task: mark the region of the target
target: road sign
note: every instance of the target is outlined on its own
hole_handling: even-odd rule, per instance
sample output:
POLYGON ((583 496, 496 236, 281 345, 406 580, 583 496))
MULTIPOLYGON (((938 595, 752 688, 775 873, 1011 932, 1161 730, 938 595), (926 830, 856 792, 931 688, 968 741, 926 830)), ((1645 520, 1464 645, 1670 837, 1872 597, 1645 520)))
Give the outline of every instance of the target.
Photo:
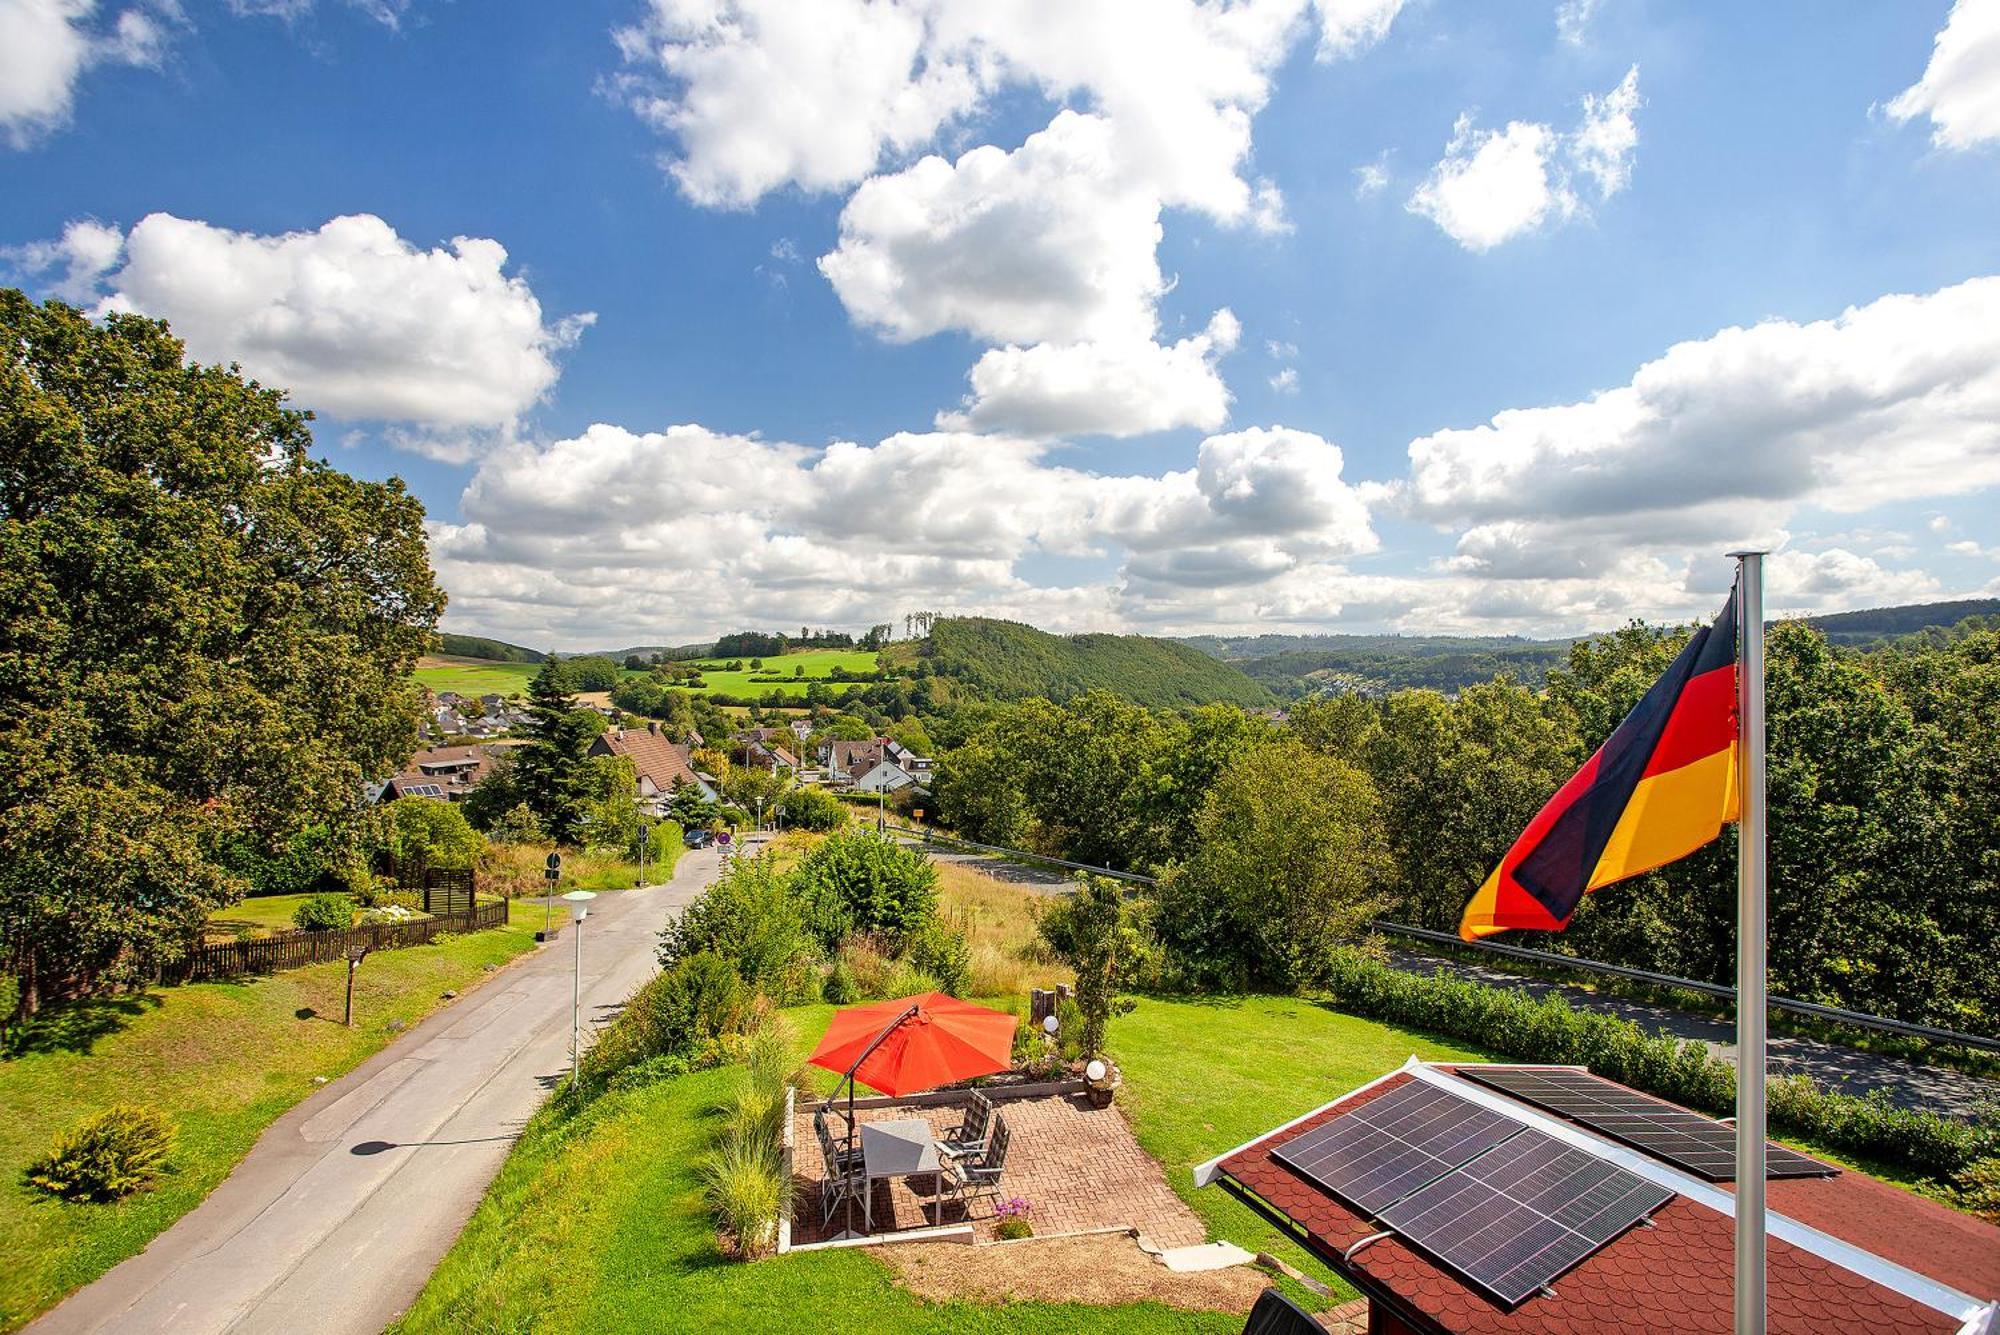
POLYGON ((545 864, 545 879, 554 882, 560 879, 561 855, 557 852, 552 851, 547 857, 545 864))

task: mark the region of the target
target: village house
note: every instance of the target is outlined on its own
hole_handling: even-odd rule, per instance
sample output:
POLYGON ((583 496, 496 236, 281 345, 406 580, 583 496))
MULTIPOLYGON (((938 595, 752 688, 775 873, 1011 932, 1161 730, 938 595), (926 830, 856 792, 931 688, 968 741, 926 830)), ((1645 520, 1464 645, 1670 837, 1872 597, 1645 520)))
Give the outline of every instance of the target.
POLYGON ((677 786, 691 784, 709 801, 717 800, 718 791, 713 777, 698 772, 693 762, 693 746, 671 740, 657 720, 642 728, 610 729, 599 735, 588 750, 590 755, 627 756, 633 761, 637 774, 638 794, 641 808, 658 815, 666 809, 677 786))
POLYGON ((429 748, 419 752, 385 784, 379 794, 379 800, 390 801, 402 797, 419 797, 460 802, 475 785, 491 772, 497 752, 482 745, 458 745, 429 748))

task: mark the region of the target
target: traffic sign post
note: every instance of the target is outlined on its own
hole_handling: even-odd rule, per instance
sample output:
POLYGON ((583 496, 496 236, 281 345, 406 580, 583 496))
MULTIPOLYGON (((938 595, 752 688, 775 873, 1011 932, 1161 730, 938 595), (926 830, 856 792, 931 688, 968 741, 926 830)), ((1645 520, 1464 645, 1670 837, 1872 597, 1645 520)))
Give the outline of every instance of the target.
POLYGON ((544 928, 536 936, 537 942, 546 942, 553 939, 557 930, 552 923, 552 908, 555 888, 560 879, 562 858, 560 852, 550 851, 545 862, 545 880, 547 884, 545 892, 545 919, 544 928))

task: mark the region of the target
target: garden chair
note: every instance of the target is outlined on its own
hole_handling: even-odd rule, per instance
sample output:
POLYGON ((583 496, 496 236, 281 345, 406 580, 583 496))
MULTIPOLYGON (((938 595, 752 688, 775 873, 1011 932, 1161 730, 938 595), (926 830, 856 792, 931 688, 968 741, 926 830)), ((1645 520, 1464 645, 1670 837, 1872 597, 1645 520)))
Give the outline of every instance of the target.
POLYGON ((1004 1116, 995 1114, 991 1139, 977 1155, 947 1162, 942 1169, 943 1185, 954 1193, 969 1212, 969 1197, 997 1193, 1001 1185, 1011 1134, 1004 1116))
POLYGON ((815 1111, 813 1120, 815 1131, 826 1154, 845 1169, 857 1167, 861 1160, 861 1151, 858 1145, 851 1147, 843 1140, 836 1140, 831 1133, 824 1107, 815 1111))
POLYGON ((824 1174, 821 1184, 822 1226, 829 1223, 834 1212, 847 1200, 863 1201, 866 1188, 866 1178, 858 1155, 851 1164, 843 1164, 838 1157, 835 1148, 821 1127, 824 1174))
POLYGON ((992 1101, 977 1089, 970 1091, 970 1102, 960 1124, 948 1132, 940 1143, 941 1152, 956 1159, 976 1155, 984 1149, 994 1112, 992 1101))
POLYGON ((1313 1317, 1273 1287, 1264 1289, 1253 1308, 1243 1329, 1243 1335, 1324 1335, 1324 1330, 1313 1317))

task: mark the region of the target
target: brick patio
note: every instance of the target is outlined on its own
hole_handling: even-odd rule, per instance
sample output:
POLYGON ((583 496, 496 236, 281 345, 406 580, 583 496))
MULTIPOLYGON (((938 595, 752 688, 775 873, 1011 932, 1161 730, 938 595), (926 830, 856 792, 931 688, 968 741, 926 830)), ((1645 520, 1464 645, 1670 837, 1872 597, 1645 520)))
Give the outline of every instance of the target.
MULTIPOLYGON (((1140 1149, 1117 1108, 1093 1109, 1082 1095, 997 1101, 996 1108, 1011 1128, 1011 1145, 997 1201, 1019 1196, 1031 1202, 1035 1233, 1043 1236, 1115 1227, 1133 1227, 1163 1248, 1204 1242, 1202 1222, 1166 1183, 1160 1167, 1140 1149)), ((843 1211, 836 1211, 830 1225, 821 1226, 819 1185, 824 1173, 809 1104, 800 1108, 795 1124, 793 1246, 831 1238, 845 1227, 843 1211)), ((931 1226, 934 1178, 924 1177, 874 1183, 873 1215, 877 1235, 931 1226)), ((946 1197, 941 1211, 944 1225, 972 1223, 978 1243, 995 1240, 995 1196, 972 1197, 969 1215, 954 1197, 946 1197)), ((958 1106, 890 1107, 857 1110, 859 1122, 922 1117, 939 1138, 961 1120, 958 1106)), ((836 1138, 844 1131, 844 1117, 828 1114, 836 1138)), ((853 1207, 855 1229, 862 1225, 859 1205, 853 1207)))

